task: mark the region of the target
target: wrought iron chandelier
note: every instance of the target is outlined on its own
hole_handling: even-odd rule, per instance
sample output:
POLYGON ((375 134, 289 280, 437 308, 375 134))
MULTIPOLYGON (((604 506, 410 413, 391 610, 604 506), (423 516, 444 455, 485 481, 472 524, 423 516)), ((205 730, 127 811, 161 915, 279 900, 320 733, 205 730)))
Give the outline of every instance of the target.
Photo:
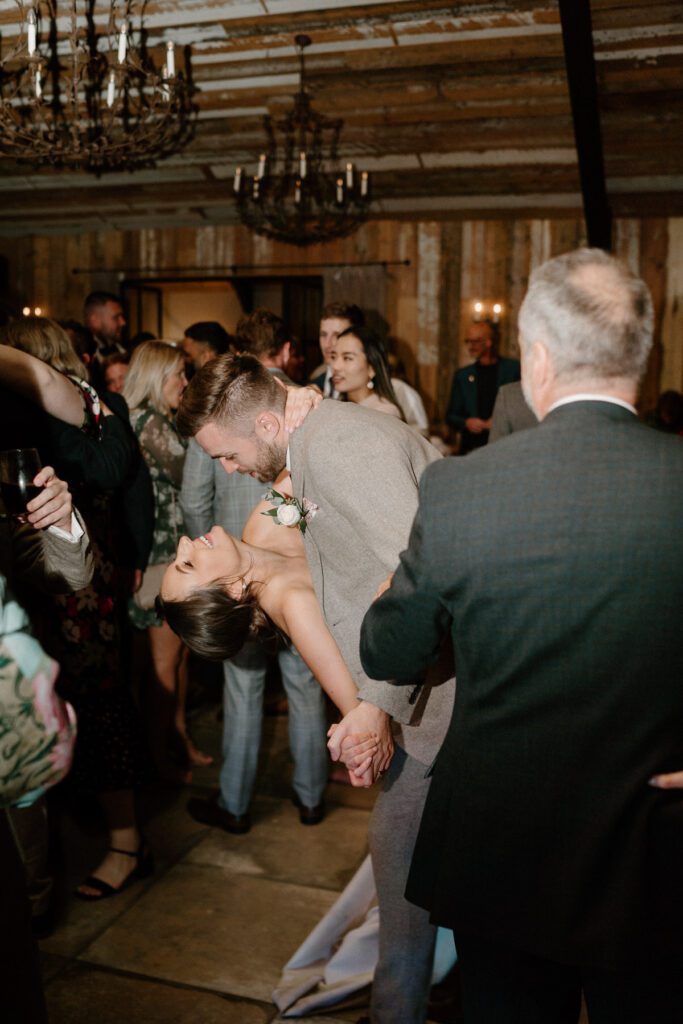
POLYGON ((192 102, 192 85, 177 68, 174 42, 165 45, 165 65, 157 70, 148 52, 141 12, 144 2, 109 0, 96 12, 96 0, 69 0, 58 9, 58 0, 16 0, 21 26, 17 42, 7 55, 0 55, 0 152, 21 162, 83 169, 98 174, 149 167, 183 147, 193 136, 196 109, 192 102))
POLYGON ((292 108, 282 119, 264 118, 266 145, 260 156, 255 175, 248 181, 241 166, 236 168, 233 187, 241 220, 256 233, 300 246, 304 246, 349 235, 367 219, 370 205, 369 174, 365 171, 359 172, 351 161, 340 172, 338 150, 343 120, 329 118, 315 111, 305 87, 304 51, 312 42, 307 35, 296 35, 295 42, 300 64, 300 86, 292 108))

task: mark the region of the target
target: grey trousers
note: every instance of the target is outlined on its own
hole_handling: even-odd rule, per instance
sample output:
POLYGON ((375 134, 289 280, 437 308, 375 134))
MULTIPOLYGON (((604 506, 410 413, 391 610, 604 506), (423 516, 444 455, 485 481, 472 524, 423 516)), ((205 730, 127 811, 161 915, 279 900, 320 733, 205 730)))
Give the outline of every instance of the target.
MULTIPOLYGON (((223 761, 220 774, 220 804, 233 815, 242 815, 247 812, 254 788, 261 738, 263 716, 263 698, 268 656, 263 644, 247 643, 234 659, 224 662, 224 706, 223 761)), ((288 721, 290 749, 294 760, 293 789, 302 804, 311 808, 321 803, 327 782, 328 762, 325 708, 323 691, 295 648, 285 648, 278 655, 283 684, 289 703, 288 721)))
POLYGON ((398 746, 370 820, 369 841, 379 906, 379 960, 373 980, 371 1003, 371 1024, 425 1024, 437 929, 430 924, 428 912, 409 903, 403 896, 418 830, 431 779, 425 777, 427 769, 398 746))

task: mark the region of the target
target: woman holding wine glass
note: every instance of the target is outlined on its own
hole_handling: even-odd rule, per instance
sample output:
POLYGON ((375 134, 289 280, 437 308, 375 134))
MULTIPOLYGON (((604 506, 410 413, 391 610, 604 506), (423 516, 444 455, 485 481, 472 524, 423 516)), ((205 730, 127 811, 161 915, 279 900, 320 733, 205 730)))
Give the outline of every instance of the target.
MULTIPOLYGON (((30 316, 4 327, 1 341, 46 362, 59 377, 43 372, 41 380, 52 397, 39 432, 41 453, 67 481, 88 526, 95 564, 92 584, 74 594, 54 597, 56 614, 48 651, 61 664, 60 689, 76 709, 79 725, 73 768, 67 784, 80 796, 96 796, 104 810, 109 832, 109 848, 95 871, 75 892, 81 899, 93 900, 117 894, 130 880, 151 870, 151 859, 136 821, 134 789, 142 781, 144 760, 141 736, 128 681, 123 678, 119 629, 121 596, 115 584, 114 521, 111 513, 113 496, 131 478, 139 453, 121 401, 121 413, 116 416, 87 383, 85 369, 71 347, 67 334, 52 320, 30 316), (63 409, 62 420, 50 414, 63 409)), ((21 377, 20 361, 5 360, 14 378, 21 377)), ((30 387, 24 379, 24 393, 30 387)))

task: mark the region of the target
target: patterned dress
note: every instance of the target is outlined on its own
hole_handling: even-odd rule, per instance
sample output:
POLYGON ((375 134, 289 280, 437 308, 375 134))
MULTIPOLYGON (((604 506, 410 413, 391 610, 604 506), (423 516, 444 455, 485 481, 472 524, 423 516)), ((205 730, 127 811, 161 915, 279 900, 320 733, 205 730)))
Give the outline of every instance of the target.
MULTIPOLYGON (((185 531, 182 512, 179 498, 182 481, 187 442, 178 434, 174 420, 148 403, 131 411, 131 421, 150 473, 154 493, 155 521, 152 549, 149 560, 149 566, 169 563, 174 559, 179 538, 185 531)), ((161 625, 161 620, 154 609, 141 609, 132 599, 129 603, 129 615, 134 625, 140 629, 161 625)))
POLYGON ((81 429, 51 419, 50 456, 59 476, 66 480, 87 526, 92 548, 94 568, 91 584, 73 593, 55 596, 56 614, 48 651, 61 665, 58 687, 60 694, 74 706, 79 721, 73 768, 67 782, 79 792, 93 794, 136 787, 144 777, 145 757, 138 717, 129 682, 124 673, 120 627, 122 596, 115 567, 115 525, 111 506, 115 492, 123 486, 135 458, 135 440, 129 425, 116 415, 100 418, 97 395, 85 382, 75 381, 85 397, 86 417, 81 429))

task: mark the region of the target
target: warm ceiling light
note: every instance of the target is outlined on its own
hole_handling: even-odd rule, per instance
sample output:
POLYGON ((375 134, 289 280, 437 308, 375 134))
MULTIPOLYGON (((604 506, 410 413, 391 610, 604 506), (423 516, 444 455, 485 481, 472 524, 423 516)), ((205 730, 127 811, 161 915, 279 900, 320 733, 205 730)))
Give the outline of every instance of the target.
POLYGON ((34 315, 37 316, 41 316, 42 314, 42 308, 38 306, 37 305, 34 309, 34 315))
POLYGON ((28 316, 32 313, 30 307, 26 306, 22 308, 22 312, 24 316, 28 316))

